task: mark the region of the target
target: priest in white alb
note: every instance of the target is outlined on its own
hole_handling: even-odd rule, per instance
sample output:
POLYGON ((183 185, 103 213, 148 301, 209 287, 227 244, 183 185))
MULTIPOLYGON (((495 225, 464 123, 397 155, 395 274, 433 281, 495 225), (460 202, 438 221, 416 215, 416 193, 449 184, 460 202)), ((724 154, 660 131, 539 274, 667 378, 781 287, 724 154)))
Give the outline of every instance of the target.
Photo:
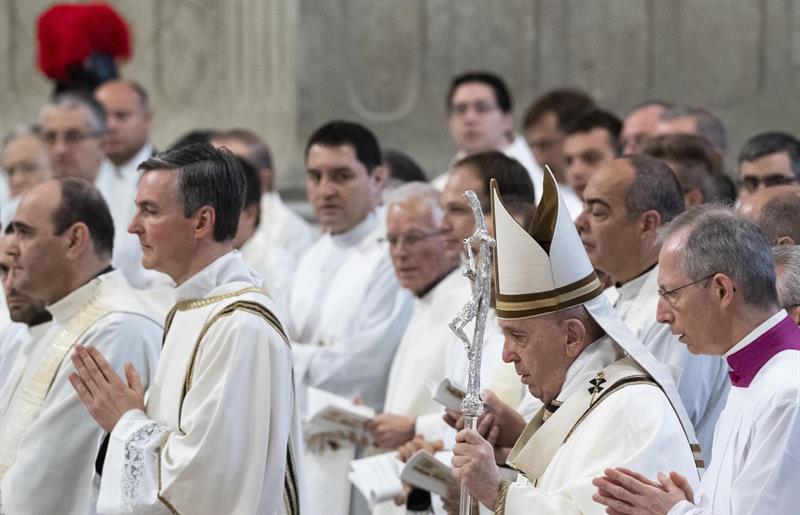
POLYGON ((692 353, 723 356, 729 368, 730 390, 726 404, 717 423, 711 461, 698 490, 678 469, 663 467, 657 476, 638 467, 608 470, 594 481, 597 488, 596 500, 607 506, 611 514, 729 515, 781 515, 798 513, 798 488, 800 484, 800 330, 778 303, 771 250, 763 235, 755 225, 722 207, 697 206, 675 219, 660 236, 663 242, 660 255, 658 319, 668 325, 692 353))
POLYGON ((542 513, 574 514, 603 512, 604 508, 593 500, 592 478, 609 466, 632 465, 652 473, 665 464, 682 471, 695 486, 699 481, 696 441, 693 430, 668 373, 633 336, 602 295, 602 287, 588 259, 551 173, 546 169, 543 196, 529 228, 523 228, 507 213, 495 186, 492 192, 494 229, 496 240, 496 310, 505 338, 503 359, 514 363, 521 381, 544 405, 519 436, 504 434, 502 426, 492 437, 496 444, 514 445, 507 462, 519 472, 515 483, 502 479, 491 444, 476 431, 465 429, 458 433, 453 458, 454 474, 482 504, 498 513, 519 514, 542 513))
POLYGON ((167 315, 162 355, 146 400, 135 368, 126 367, 126 381, 108 369, 101 354, 79 346, 73 358, 77 372, 69 378, 98 424, 111 433, 103 467, 97 511, 101 513, 237 513, 300 514, 302 498, 300 480, 301 448, 289 342, 258 277, 231 247, 244 201, 245 179, 238 160, 227 151, 218 151, 209 145, 195 144, 162 154, 143 162, 137 200, 137 210, 129 228, 141 240, 144 266, 167 273, 176 283, 177 303, 167 315))

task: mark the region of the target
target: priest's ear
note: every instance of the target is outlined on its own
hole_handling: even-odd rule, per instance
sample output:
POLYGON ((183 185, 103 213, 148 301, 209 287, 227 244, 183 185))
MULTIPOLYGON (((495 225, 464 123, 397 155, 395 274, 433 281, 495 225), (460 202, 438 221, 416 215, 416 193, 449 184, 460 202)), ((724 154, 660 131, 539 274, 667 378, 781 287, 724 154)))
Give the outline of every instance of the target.
POLYGON ((737 291, 737 287, 731 278, 722 273, 716 273, 710 280, 711 282, 710 287, 713 293, 718 298, 721 307, 727 307, 731 305, 734 299, 734 295, 737 291))
POLYGON ((562 321, 562 327, 566 335, 566 355, 573 359, 577 358, 590 343, 587 329, 583 322, 578 318, 569 318, 562 321))
POLYGON ((661 217, 657 210, 652 209, 646 211, 641 214, 641 229, 643 237, 650 240, 655 241, 657 236, 657 232, 661 224, 661 217))
POLYGON ((215 209, 209 205, 204 205, 199 208, 192 216, 195 223, 194 226, 194 234, 195 240, 199 241, 209 237, 213 239, 214 229, 216 218, 215 209))
POLYGON ((787 308, 787 311, 790 317, 799 328, 800 326, 800 305, 796 306, 794 306, 787 308))
POLYGON ((83 222, 76 222, 64 230, 59 236, 63 239, 64 247, 64 257, 68 259, 78 259, 82 257, 87 250, 94 252, 94 244, 88 226, 83 222))

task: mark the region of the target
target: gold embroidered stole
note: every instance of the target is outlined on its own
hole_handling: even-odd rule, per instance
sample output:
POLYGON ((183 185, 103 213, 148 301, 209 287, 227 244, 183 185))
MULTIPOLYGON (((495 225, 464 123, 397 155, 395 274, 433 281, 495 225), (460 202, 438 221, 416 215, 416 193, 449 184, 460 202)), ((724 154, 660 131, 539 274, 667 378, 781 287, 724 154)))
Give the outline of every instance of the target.
POLYGON ((0 443, 0 480, 14 463, 19 445, 37 419, 55 378, 63 363, 80 338, 95 322, 113 311, 110 307, 104 306, 94 299, 69 320, 50 345, 33 375, 17 389, 16 398, 12 400, 6 418, 7 422, 4 431, 3 439, 0 443))
MULTIPOLYGON (((197 338, 184 382, 181 404, 182 405, 191 387, 196 365, 197 357, 204 337, 217 321, 238 311, 244 311, 260 317, 276 331, 286 344, 290 345, 289 339, 279 319, 269 309, 255 301, 245 300, 239 300, 225 306, 206 321, 197 338)), ((287 446, 286 467, 283 498, 286 513, 290 515, 299 515, 300 511, 299 496, 299 485, 297 477, 297 464, 294 452, 290 428, 287 446)), ((249 287, 240 290, 207 298, 183 301, 176 304, 168 313, 165 323, 163 343, 171 326, 175 315, 177 311, 185 311, 207 306, 248 293, 259 293, 268 295, 264 289, 256 287, 249 287)), ((177 510, 161 494, 161 458, 160 453, 164 446, 170 433, 165 433, 159 448, 158 471, 158 498, 172 513, 177 514, 177 510)), ((178 417, 178 426, 180 430, 181 407, 178 417)), ((294 380, 292 372, 292 387, 294 391, 294 380)))
POLYGON ((531 483, 535 484, 547 468, 558 450, 591 411, 612 393, 623 387, 635 384, 648 384, 658 387, 657 383, 638 366, 632 358, 626 357, 610 365, 598 373, 596 377, 582 385, 544 422, 545 408, 541 408, 528 424, 509 455, 507 463, 524 474, 531 483))

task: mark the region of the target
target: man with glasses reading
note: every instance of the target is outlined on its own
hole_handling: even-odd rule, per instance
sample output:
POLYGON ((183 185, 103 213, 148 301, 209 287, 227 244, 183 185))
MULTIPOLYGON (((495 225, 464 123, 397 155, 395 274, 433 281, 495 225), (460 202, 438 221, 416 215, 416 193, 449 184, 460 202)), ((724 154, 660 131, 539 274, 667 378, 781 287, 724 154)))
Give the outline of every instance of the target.
POLYGON ((785 514, 797 512, 797 486, 800 482, 800 469, 797 465, 800 447, 800 329, 779 305, 771 249, 756 226, 726 209, 713 206, 697 206, 676 218, 658 237, 663 243, 660 253, 658 320, 667 324, 692 353, 723 356, 729 367, 730 393, 717 425, 711 461, 697 492, 693 492, 682 475, 664 469, 655 477, 647 477, 629 469, 606 469, 603 476, 592 481, 598 489, 593 499, 611 508, 609 513, 688 514, 785 514))
POLYGON ((782 132, 766 132, 755 135, 747 141, 740 151, 738 159, 739 167, 738 187, 740 198, 745 198, 759 189, 796 183, 800 182, 800 141, 792 135, 782 132))

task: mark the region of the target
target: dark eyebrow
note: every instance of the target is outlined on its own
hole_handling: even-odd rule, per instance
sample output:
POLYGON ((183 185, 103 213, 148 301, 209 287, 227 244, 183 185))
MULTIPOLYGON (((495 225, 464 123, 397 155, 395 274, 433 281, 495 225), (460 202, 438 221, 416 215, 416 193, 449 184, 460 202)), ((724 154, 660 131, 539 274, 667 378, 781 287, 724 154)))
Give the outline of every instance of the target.
POLYGON ((145 201, 136 201, 136 205, 140 208, 145 207, 157 207, 154 203, 148 200, 143 200, 145 201))
POLYGON ((22 222, 14 220, 15 221, 12 221, 10 225, 13 225, 14 229, 12 230, 17 231, 21 230, 30 232, 34 230, 35 229, 31 226, 22 222))
POLYGON ((585 202, 588 206, 599 205, 603 206, 610 209, 610 205, 606 202, 602 200, 594 198, 590 198, 590 199, 585 200, 585 202))

